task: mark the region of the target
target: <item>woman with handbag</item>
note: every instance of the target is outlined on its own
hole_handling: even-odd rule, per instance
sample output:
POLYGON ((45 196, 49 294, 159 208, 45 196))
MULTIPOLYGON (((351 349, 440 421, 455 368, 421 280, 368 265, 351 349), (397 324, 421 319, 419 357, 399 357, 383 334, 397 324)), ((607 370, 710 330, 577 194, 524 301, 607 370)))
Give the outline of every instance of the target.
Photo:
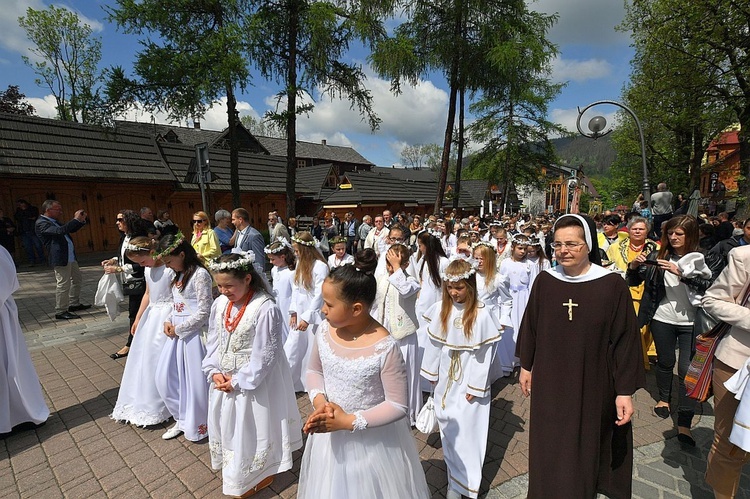
POLYGON ((734 248, 728 255, 728 265, 705 294, 702 304, 706 312, 732 326, 719 343, 714 358, 712 383, 714 396, 715 435, 707 461, 706 482, 713 488, 716 499, 732 498, 737 494, 742 467, 750 461, 750 454, 733 445, 729 439, 739 402, 723 384, 736 373, 750 356, 750 310, 746 305, 748 291, 750 290, 750 245, 734 248))
POLYGON ((695 218, 689 215, 680 215, 670 219, 662 226, 661 248, 646 255, 644 251, 628 264, 626 276, 629 286, 633 287, 645 282, 643 294, 638 314, 639 328, 649 324, 657 353, 656 376, 660 399, 654 408, 655 415, 665 419, 671 416, 672 383, 674 367, 677 361, 674 349, 679 348, 678 379, 678 406, 677 417, 678 441, 693 448, 695 443, 690 430, 697 402, 686 395, 685 378, 694 350, 695 341, 694 324, 697 315, 696 296, 702 295, 716 277, 721 267, 721 260, 711 255, 700 254, 698 224, 695 218), (687 272, 687 262, 692 262, 692 268, 697 261, 706 270, 702 276, 687 272))
POLYGON ((132 210, 121 210, 116 217, 116 226, 121 234, 117 257, 100 262, 106 274, 119 273, 123 274, 123 294, 128 297, 128 312, 130 328, 126 345, 116 352, 109 356, 113 359, 119 359, 127 356, 133 339, 133 326, 146 290, 146 285, 143 267, 127 257, 126 249, 133 237, 148 236, 148 227, 146 221, 142 219, 139 214, 132 210))

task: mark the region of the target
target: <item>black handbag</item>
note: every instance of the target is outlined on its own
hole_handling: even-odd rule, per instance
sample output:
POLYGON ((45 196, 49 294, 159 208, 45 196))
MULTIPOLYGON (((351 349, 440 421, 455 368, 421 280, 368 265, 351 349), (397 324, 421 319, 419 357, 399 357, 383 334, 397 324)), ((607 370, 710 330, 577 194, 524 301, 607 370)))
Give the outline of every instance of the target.
POLYGON ((127 296, 136 295, 143 295, 146 291, 146 283, 145 278, 134 278, 127 281, 123 282, 123 295, 127 296))

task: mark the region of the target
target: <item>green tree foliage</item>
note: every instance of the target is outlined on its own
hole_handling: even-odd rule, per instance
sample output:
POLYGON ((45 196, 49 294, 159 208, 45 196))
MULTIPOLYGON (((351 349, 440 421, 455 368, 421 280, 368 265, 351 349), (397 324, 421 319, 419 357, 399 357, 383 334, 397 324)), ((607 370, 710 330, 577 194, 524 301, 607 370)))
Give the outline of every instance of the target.
POLYGON ((254 135, 261 136, 279 138, 287 138, 282 129, 281 130, 268 120, 262 119, 257 119, 248 115, 246 115, 239 118, 243 126, 254 135))
POLYGON ((251 78, 247 57, 245 34, 250 22, 250 2, 243 0, 185 0, 178 2, 165 2, 161 0, 117 0, 117 7, 108 9, 110 19, 127 33, 147 36, 142 42, 143 49, 137 53, 134 65, 135 79, 128 80, 120 68, 112 68, 108 91, 113 97, 119 94, 122 100, 129 103, 141 102, 149 109, 166 111, 172 119, 201 117, 212 103, 226 95, 230 151, 230 179, 233 206, 240 206, 240 199, 236 126, 239 120, 236 108, 235 89, 245 90, 251 78))
POLYGON ((267 118, 287 134, 287 216, 293 216, 296 211, 295 203, 297 115, 312 111, 314 104, 302 98, 310 95, 313 99, 324 94, 334 98, 347 98, 357 108, 373 130, 379 126, 379 120, 373 111, 371 94, 364 84, 366 77, 360 65, 343 61, 352 42, 373 43, 386 35, 383 20, 393 12, 394 0, 363 0, 356 2, 297 0, 270 0, 258 3, 251 25, 246 32, 252 60, 264 78, 282 85, 276 112, 268 113, 267 118))
POLYGON ((34 107, 32 105, 25 101, 26 97, 25 94, 21 93, 17 85, 9 85, 6 91, 0 91, 0 112, 5 113, 16 114, 28 116, 34 115, 35 111, 34 107))
MULTIPOLYGON (((468 142, 461 117, 464 113, 464 99, 480 94, 485 103, 473 108, 477 111, 488 110, 511 96, 507 91, 515 79, 514 96, 524 95, 528 87, 523 76, 513 75, 514 70, 522 69, 524 75, 534 71, 531 67, 537 61, 529 61, 528 72, 524 61, 517 56, 524 50, 523 44, 533 42, 543 51, 548 50, 554 56, 554 47, 545 40, 546 32, 554 21, 554 17, 530 12, 523 0, 488 1, 484 0, 414 0, 408 4, 409 20, 396 28, 392 37, 380 44, 371 56, 372 65, 380 75, 391 79, 393 91, 399 92, 403 82, 413 84, 433 70, 442 72, 450 85, 449 102, 435 210, 440 208, 448 175, 452 146, 457 143, 459 151, 457 163, 462 165, 462 149, 468 142), (458 139, 454 140, 457 113, 459 117, 458 139)), ((547 91, 554 92, 553 86, 549 84, 547 91)))
POLYGON ((632 83, 625 93, 626 98, 644 123, 646 129, 651 175, 657 182, 661 180, 657 175, 682 179, 682 187, 695 187, 700 177, 700 162, 706 146, 720 130, 736 122, 740 123, 740 157, 744 173, 750 168, 750 146, 747 133, 750 122, 750 39, 747 35, 750 4, 733 0, 704 0, 697 2, 681 2, 677 0, 647 0, 630 5, 624 27, 632 30, 636 51, 633 67, 632 83))
POLYGON ((36 84, 49 88, 56 100, 58 117, 63 120, 87 123, 94 121, 95 109, 101 106, 101 101, 95 87, 102 77, 97 67, 101 57, 101 39, 93 35, 93 30, 88 24, 82 23, 76 14, 66 9, 52 6, 45 10, 27 9, 26 16, 18 18, 19 24, 26 32, 29 39, 36 47, 29 49, 34 57, 22 56, 23 61, 38 75, 36 84))

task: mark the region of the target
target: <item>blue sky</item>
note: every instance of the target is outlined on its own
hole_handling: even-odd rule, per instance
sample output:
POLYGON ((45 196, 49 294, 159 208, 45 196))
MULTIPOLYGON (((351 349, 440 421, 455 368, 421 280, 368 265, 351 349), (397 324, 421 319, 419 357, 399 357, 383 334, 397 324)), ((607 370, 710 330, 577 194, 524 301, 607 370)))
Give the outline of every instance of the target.
MULTIPOLYGON (((559 20, 548 36, 559 47, 560 55, 553 65, 553 80, 568 84, 550 107, 550 119, 575 131, 576 106, 583 107, 596 100, 619 100, 623 86, 629 77, 632 51, 628 34, 616 31, 614 27, 622 21, 624 9, 622 0, 540 0, 528 3, 533 10, 559 14, 559 20)), ((326 138, 328 144, 350 145, 379 166, 389 166, 400 162, 400 151, 406 145, 422 143, 442 143, 448 104, 447 85, 442 77, 435 75, 422 81, 415 87, 406 87, 402 95, 396 97, 390 93, 390 83, 375 76, 366 65, 367 85, 373 94, 375 109, 382 120, 380 129, 372 133, 355 111, 350 111, 348 102, 324 100, 318 102, 309 117, 301 117, 297 125, 300 140, 319 141, 326 138)), ((54 117, 54 100, 49 89, 36 86, 34 72, 21 61, 21 55, 28 54, 30 44, 16 19, 25 14, 27 8, 42 9, 52 3, 45 0, 0 0, 3 15, 0 19, 0 88, 4 90, 9 85, 18 85, 41 116, 54 117)), ((77 12, 83 20, 91 25, 102 39, 102 68, 118 64, 129 70, 139 48, 137 37, 119 32, 114 25, 109 24, 102 6, 115 4, 114 0, 65 0, 53 4, 77 12)), ((257 78, 246 93, 238 97, 240 114, 258 116, 275 106, 276 86, 257 78)), ((202 127, 220 130, 227 126, 223 102, 218 102, 202 120, 202 127)), ((615 109, 602 105, 586 115, 585 119, 596 114, 604 114, 611 122, 615 109)), ((149 123, 152 114, 133 111, 127 118, 149 123)), ((353 61, 364 62, 368 54, 354 50, 348 57, 353 61)), ((155 115, 157 122, 165 122, 165 116, 155 115)))

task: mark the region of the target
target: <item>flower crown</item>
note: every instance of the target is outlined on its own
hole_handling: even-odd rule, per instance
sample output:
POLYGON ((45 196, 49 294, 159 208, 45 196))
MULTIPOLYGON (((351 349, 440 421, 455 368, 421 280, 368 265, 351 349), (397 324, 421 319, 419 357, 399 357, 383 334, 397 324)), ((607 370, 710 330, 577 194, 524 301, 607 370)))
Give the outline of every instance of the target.
POLYGON ((347 238, 343 236, 336 236, 328 240, 330 245, 334 245, 340 243, 345 243, 347 242, 347 238))
POLYGON ((128 242, 123 245, 124 252, 125 251, 136 252, 145 251, 149 251, 152 249, 148 246, 142 246, 134 245, 128 242))
POLYGON ((181 231, 178 231, 175 235, 174 241, 168 247, 161 251, 155 251, 153 258, 156 259, 160 259, 167 255, 171 254, 177 247, 185 241, 185 238, 181 231))
POLYGON ((441 239, 444 235, 442 232, 433 228, 427 228, 426 231, 431 235, 436 238, 441 239))
POLYGON ((493 251, 497 251, 497 248, 491 243, 487 241, 480 241, 473 243, 471 246, 472 250, 474 250, 479 247, 484 246, 485 246, 493 250, 493 251))
POLYGON ((255 261, 255 255, 253 251, 248 251, 238 254, 242 256, 237 260, 221 262, 220 263, 218 258, 209 263, 208 267, 210 271, 216 273, 228 270, 244 270, 246 271, 250 269, 255 261))
POLYGON ((514 234, 510 239, 511 244, 518 245, 530 245, 532 242, 530 238, 529 237, 522 234, 514 234))
POLYGON ((319 244, 319 242, 314 236, 312 241, 306 241, 299 238, 296 235, 291 237, 293 242, 304 246, 311 247, 317 247, 319 244))
POLYGON ((285 248, 292 249, 292 247, 290 243, 287 239, 283 237, 279 237, 275 242, 269 245, 264 248, 264 252, 267 254, 273 254, 282 252, 285 248), (280 245, 275 248, 270 247, 277 243, 280 245))
POLYGON ((448 282, 456 282, 468 279, 472 275, 476 273, 477 269, 477 265, 476 261, 472 258, 465 258, 458 256, 454 256, 449 259, 449 264, 453 261, 457 260, 461 260, 466 262, 470 264, 470 267, 467 271, 460 274, 454 274, 446 272, 441 272, 441 280, 448 282))

